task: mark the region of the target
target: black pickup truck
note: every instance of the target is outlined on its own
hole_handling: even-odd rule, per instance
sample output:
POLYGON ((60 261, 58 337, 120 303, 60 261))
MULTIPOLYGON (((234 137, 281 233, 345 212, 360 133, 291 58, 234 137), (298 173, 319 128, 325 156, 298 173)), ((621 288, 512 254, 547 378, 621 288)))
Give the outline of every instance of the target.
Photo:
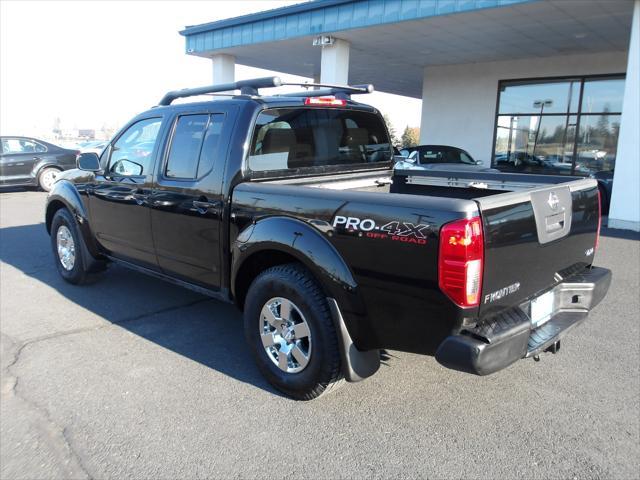
POLYGON ((244 313, 244 334, 261 372, 276 388, 297 399, 313 399, 340 380, 357 381, 372 375, 379 367, 383 348, 434 355, 446 367, 480 375, 493 373, 522 358, 558 351, 561 336, 582 321, 607 292, 612 274, 608 270, 592 266, 601 224, 596 180, 500 173, 393 170, 393 150, 385 124, 378 110, 352 100, 350 95, 371 92, 372 87, 316 86, 316 90, 261 96, 257 89, 281 85, 278 76, 167 93, 159 105, 137 116, 115 136, 101 156, 89 153, 78 156, 78 168, 59 175, 47 201, 46 222, 58 270, 69 283, 80 283, 112 261, 237 305, 244 313), (241 90, 206 102, 172 104, 177 98, 241 90))

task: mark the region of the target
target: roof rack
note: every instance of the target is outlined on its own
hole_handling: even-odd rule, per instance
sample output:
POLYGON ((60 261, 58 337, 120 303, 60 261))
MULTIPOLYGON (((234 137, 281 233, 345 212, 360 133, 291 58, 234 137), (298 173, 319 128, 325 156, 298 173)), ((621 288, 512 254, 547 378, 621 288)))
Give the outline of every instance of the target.
POLYGON ((191 88, 168 92, 159 103, 160 106, 170 105, 174 99, 206 94, 210 93, 240 90, 243 95, 258 95, 257 88, 279 87, 282 83, 279 77, 275 76, 273 77, 266 77, 239 81, 230 83, 191 88))
POLYGON ((373 84, 349 86, 317 83, 282 83, 282 85, 295 86, 300 86, 308 88, 315 87, 323 87, 316 90, 309 90, 279 94, 275 96, 292 97, 316 97, 330 95, 334 95, 338 98, 345 99, 350 99, 350 95, 355 94, 365 94, 372 93, 374 90, 373 84))
POLYGON ((275 76, 244 80, 241 80, 236 82, 185 89, 168 92, 159 102, 159 106, 165 106, 170 105, 175 99, 227 91, 240 90, 241 94, 255 96, 259 95, 258 89, 276 87, 284 85, 293 86, 302 86, 307 88, 318 87, 316 90, 309 90, 280 94, 276 96, 293 97, 314 97, 330 95, 334 95, 338 98, 349 99, 351 94, 364 94, 373 92, 373 85, 364 85, 348 86, 314 83, 283 83, 279 77, 275 76))

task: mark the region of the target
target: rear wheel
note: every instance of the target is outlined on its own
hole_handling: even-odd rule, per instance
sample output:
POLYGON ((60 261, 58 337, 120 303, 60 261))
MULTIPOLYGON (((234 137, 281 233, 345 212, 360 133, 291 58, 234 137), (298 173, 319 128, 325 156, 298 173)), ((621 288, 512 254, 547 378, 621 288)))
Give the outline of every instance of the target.
POLYGON ((40 173, 38 177, 38 183, 41 189, 46 192, 49 192, 53 186, 54 183, 57 176, 60 172, 58 169, 52 167, 48 167, 43 169, 40 173))
POLYGON ((247 295, 244 316, 245 336, 252 350, 260 371, 273 386, 290 397, 301 400, 309 400, 317 397, 341 381, 342 377, 338 341, 325 296, 313 278, 301 265, 287 264, 273 267, 261 273, 252 283, 247 295))
POLYGON ((52 221, 51 232, 51 240, 53 253, 58 271, 65 281, 74 284, 80 284, 85 281, 88 271, 84 261, 82 253, 84 246, 82 238, 78 231, 75 220, 69 211, 65 208, 61 208, 55 214, 52 221))

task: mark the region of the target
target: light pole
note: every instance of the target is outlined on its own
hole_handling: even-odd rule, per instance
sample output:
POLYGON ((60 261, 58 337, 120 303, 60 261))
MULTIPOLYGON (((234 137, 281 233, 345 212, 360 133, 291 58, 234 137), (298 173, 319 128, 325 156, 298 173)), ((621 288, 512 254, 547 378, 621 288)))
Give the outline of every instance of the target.
POLYGON ((545 100, 537 100, 533 102, 533 108, 540 108, 540 112, 534 140, 534 144, 533 148, 532 155, 534 155, 536 150, 540 127, 542 119, 542 115, 545 107, 549 107, 553 105, 553 101, 550 99, 545 100))

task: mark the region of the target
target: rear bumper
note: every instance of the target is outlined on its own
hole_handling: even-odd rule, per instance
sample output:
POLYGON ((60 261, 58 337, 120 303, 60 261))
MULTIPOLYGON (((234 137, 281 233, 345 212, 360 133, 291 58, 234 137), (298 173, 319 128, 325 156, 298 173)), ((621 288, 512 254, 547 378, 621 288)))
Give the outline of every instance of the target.
POLYGON ((603 299, 609 288, 611 280, 611 271, 604 268, 594 267, 571 277, 554 287, 554 305, 552 318, 542 326, 532 329, 530 315, 530 301, 496 316, 476 327, 448 337, 441 343, 436 352, 436 360, 446 367, 465 372, 480 375, 487 375, 502 369, 522 358, 534 356, 555 344, 571 329, 586 319, 589 311, 603 299))

